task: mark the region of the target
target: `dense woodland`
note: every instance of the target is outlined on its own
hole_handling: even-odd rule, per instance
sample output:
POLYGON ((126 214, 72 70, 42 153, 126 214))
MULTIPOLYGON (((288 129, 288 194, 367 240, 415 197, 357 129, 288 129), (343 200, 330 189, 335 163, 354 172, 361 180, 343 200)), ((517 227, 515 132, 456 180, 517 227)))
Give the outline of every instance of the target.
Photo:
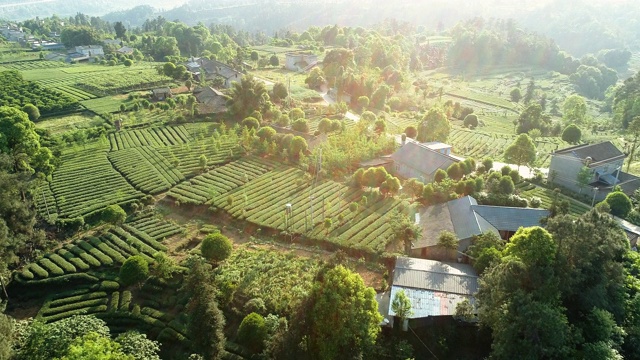
MULTIPOLYGON (((300 28, 268 22, 262 30, 212 23, 186 23, 155 15, 133 27, 122 12, 103 18, 78 13, 69 17, 51 16, 19 22, 28 33, 47 40, 56 32, 67 47, 102 43, 103 38, 118 39, 136 51, 119 55, 117 46, 105 45, 105 57, 93 65, 44 61, 44 53, 1 42, 4 93, 0 94, 0 306, 0 358, 14 359, 254 359, 401 359, 420 358, 639 359, 640 258, 612 215, 640 225, 640 195, 614 191, 593 208, 591 194, 577 194, 558 188, 538 170, 523 180, 520 167, 546 167, 549 151, 583 142, 614 141, 630 156, 626 168, 637 172, 635 157, 640 137, 640 75, 626 76, 638 67, 630 37, 591 29, 599 41, 566 48, 552 21, 544 35, 526 29, 517 21, 474 17, 449 26, 385 19, 370 27, 309 24, 300 28), (381 328, 376 293, 388 290, 393 263, 422 233, 411 218, 420 208, 472 194, 482 205, 547 208, 551 214, 540 227, 520 229, 507 243, 489 233, 476 237, 466 254, 481 278, 476 307, 464 302, 450 321, 436 321, 424 327, 410 321, 411 332, 381 328), (432 183, 417 178, 403 179, 382 167, 362 168, 361 163, 390 153, 408 140, 450 142, 466 159, 436 172, 432 183), (243 75, 221 94, 227 110, 203 115, 192 90, 205 86, 222 87, 222 78, 194 77, 184 65, 190 57, 215 60, 243 75), (283 70, 284 52, 302 51, 320 56, 322 64, 300 73, 283 70), (148 90, 165 85, 180 93, 163 101, 151 98, 148 90), (329 88, 335 91, 336 102, 325 103, 322 96, 329 88), (511 164, 496 169, 493 160, 511 164)), ((294 3, 261 14, 268 20, 309 5, 294 3)), ((441 234, 437 243, 450 253, 458 248, 455 234, 441 234)), ((401 320, 412 312, 402 299, 393 299, 401 320)), ((632 33, 633 27, 620 25, 622 34, 632 33)), ((197 8, 196 1, 174 11, 197 8)))

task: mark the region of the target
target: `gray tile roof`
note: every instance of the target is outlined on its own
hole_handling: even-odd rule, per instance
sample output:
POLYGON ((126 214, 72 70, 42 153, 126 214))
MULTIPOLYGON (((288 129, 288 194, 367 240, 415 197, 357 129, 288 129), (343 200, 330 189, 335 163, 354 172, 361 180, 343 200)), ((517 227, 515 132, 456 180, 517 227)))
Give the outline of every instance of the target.
POLYGON ((503 231, 516 231, 521 227, 540 226, 540 221, 544 218, 549 216, 549 211, 544 209, 526 208, 503 207, 499 206, 474 205, 470 208, 473 211, 497 229, 503 231))
POLYGON ((441 168, 445 169, 453 163, 459 162, 459 160, 450 156, 442 154, 426 146, 426 145, 411 141, 408 141, 390 157, 397 163, 402 163, 425 174, 432 174, 441 168))
POLYGON ((396 260, 396 265, 393 278, 393 285, 409 288, 438 291, 448 293, 464 295, 474 295, 478 290, 478 276, 470 265, 454 263, 448 263, 430 260, 414 258, 400 257, 396 260))
POLYGON ((596 163, 616 159, 626 155, 618 149, 610 140, 596 144, 587 144, 579 145, 555 151, 553 155, 568 155, 583 160, 590 156, 594 163, 596 163))
POLYGON ((450 201, 447 203, 456 235, 458 239, 465 239, 490 231, 497 233, 497 230, 489 223, 485 219, 480 219, 472 209, 473 206, 477 205, 477 201, 472 196, 466 196, 464 197, 450 201))

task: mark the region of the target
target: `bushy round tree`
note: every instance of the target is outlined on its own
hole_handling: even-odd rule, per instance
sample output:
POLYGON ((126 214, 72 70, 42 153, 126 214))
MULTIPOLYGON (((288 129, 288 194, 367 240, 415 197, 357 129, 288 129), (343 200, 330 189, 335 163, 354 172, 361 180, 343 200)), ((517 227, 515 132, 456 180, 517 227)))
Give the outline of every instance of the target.
POLYGON ((139 255, 135 255, 128 258, 123 264, 120 269, 119 277, 121 282, 126 286, 137 284, 147 279, 149 275, 149 269, 147 261, 143 257, 139 255))
POLYGON ((465 127, 472 128, 472 129, 477 127, 479 122, 478 123, 478 119, 477 115, 473 114, 469 114, 464 118, 464 122, 463 123, 465 127))
POLYGON ((232 249, 232 244, 230 240, 225 236, 219 233, 207 235, 202 242, 201 247, 201 252, 202 256, 208 260, 218 262, 226 259, 230 256, 232 249))
POLYGON ((260 126, 260 122, 256 118, 252 117, 247 117, 242 121, 242 125, 248 128, 249 130, 254 129, 258 130, 260 126))
POLYGON ((605 197, 605 202, 610 206, 611 214, 619 217, 624 218, 628 215, 632 208, 632 203, 627 195, 620 191, 616 191, 608 194, 606 198, 605 197))
POLYGON ((580 142, 581 138, 581 130, 574 124, 569 124, 564 130, 562 134, 562 140, 574 144, 580 142))
POLYGON ((38 108, 35 105, 31 104, 25 104, 21 110, 28 114, 29 120, 30 120, 34 122, 40 118, 40 112, 38 108))
POLYGON ((257 353, 261 352, 267 335, 267 330, 264 317, 258 313, 252 312, 243 319, 238 329, 238 338, 239 342, 248 347, 252 352, 257 353))

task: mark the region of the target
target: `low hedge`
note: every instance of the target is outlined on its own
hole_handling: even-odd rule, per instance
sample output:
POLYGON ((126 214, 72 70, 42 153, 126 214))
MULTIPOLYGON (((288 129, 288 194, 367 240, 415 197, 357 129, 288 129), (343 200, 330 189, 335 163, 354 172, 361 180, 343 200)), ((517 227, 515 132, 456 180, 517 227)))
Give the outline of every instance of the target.
POLYGON ((102 292, 91 292, 74 296, 61 298, 54 300, 49 303, 49 308, 58 307, 72 303, 75 303, 80 301, 89 300, 106 297, 108 293, 102 292))
POLYGON ((55 264, 49 259, 47 258, 42 258, 44 259, 40 259, 38 263, 44 268, 48 271, 50 276, 60 276, 65 274, 64 270, 55 264))
POLYGON ((77 309, 66 312, 62 312, 54 315, 48 316, 43 316, 42 319, 46 322, 52 322, 69 317, 76 315, 81 315, 99 313, 107 311, 107 305, 99 305, 90 307, 77 309))
POLYGON ((77 271, 76 267, 71 263, 69 262, 59 255, 55 253, 52 253, 47 256, 52 262, 61 268, 67 273, 72 273, 77 271))
POLYGON ((28 268, 24 268, 20 273, 20 275, 22 278, 22 279, 27 281, 30 280, 34 279, 34 275, 28 268))
POLYGON ((100 239, 95 237, 89 237, 89 243, 104 254, 114 260, 122 264, 126 259, 121 253, 117 251, 110 247, 100 239))
POLYGON ((111 298, 111 302, 110 300, 108 311, 113 312, 117 311, 118 309, 119 301, 119 297, 120 293, 116 291, 117 292, 113 292, 111 298))
POLYGON ((114 291, 119 289, 120 285, 119 283, 115 281, 105 280, 106 281, 102 281, 100 285, 100 290, 107 291, 114 291))
POLYGON ((127 290, 128 291, 123 291, 121 297, 119 307, 119 311, 129 311, 130 304, 131 302, 132 296, 131 292, 127 290))
POLYGON ((103 253, 98 249, 97 249, 89 243, 85 241, 80 241, 78 244, 81 248, 96 258, 101 264, 102 265, 108 266, 112 266, 113 264, 113 259, 103 253))
POLYGON ((101 298, 93 299, 75 302, 60 306, 54 307, 50 307, 42 311, 42 316, 49 316, 64 312, 68 312, 73 310, 103 305, 106 307, 107 301, 108 301, 106 297, 101 298))
POLYGON ((48 272, 36 263, 31 263, 28 268, 37 278, 42 279, 47 279, 49 276, 48 272))
POLYGON ((93 267, 99 267, 102 265, 99 260, 94 257, 83 249, 77 245, 70 245, 68 248, 69 251, 79 257, 83 261, 89 265, 93 267))
POLYGON ((170 321, 171 317, 171 316, 163 312, 150 307, 145 307, 141 309, 141 314, 150 316, 157 319, 161 320, 164 322, 170 321))

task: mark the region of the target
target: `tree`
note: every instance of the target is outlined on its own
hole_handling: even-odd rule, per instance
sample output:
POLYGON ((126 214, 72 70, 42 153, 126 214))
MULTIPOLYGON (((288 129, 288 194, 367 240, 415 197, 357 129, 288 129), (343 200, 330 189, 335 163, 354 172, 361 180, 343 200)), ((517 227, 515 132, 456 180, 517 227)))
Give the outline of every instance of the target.
POLYGON ((382 320, 382 316, 378 313, 374 289, 365 286, 363 279, 357 274, 340 265, 339 265, 325 273, 321 280, 315 283, 310 295, 312 305, 309 312, 308 335, 308 348, 310 353, 316 355, 318 359, 336 359, 345 354, 360 354, 375 343, 377 336, 380 331, 379 324, 382 320))
POLYGON ((441 169, 438 169, 435 173, 434 177, 434 181, 438 183, 443 181, 443 180, 447 178, 448 174, 445 170, 441 169))
POLYGON ((294 136, 291 140, 289 147, 290 153, 290 157, 292 161, 297 162, 300 160, 300 154, 305 155, 308 150, 308 145, 306 141, 303 137, 299 136, 294 136))
POLYGON ((451 164, 447 169, 447 173, 448 177, 454 180, 460 180, 464 174, 463 170, 461 169, 460 164, 456 162, 456 163, 451 164))
POLYGON ((569 124, 564 130, 562 134, 562 140, 563 140, 570 143, 575 144, 579 143, 581 138, 581 131, 576 125, 572 124, 569 124))
POLYGON ((142 334, 131 330, 119 335, 114 341, 120 345, 122 353, 132 356, 136 360, 161 360, 158 354, 160 350, 159 342, 148 339, 146 334, 142 334))
POLYGON ((591 169, 586 166, 583 166, 579 172, 578 172, 576 180, 580 190, 579 193, 581 193, 582 189, 586 186, 592 181, 593 177, 593 173, 591 169))
POLYGON ((224 335, 225 318, 219 308, 216 296, 217 291, 212 284, 213 280, 210 273, 211 266, 204 261, 204 259, 197 257, 192 257, 187 260, 188 273, 185 278, 183 288, 189 295, 189 300, 186 307, 188 321, 187 322, 187 332, 195 350, 207 360, 220 360, 224 354, 226 339, 224 335))
POLYGON ((80 338, 77 338, 70 346, 66 355, 60 358, 60 360, 136 360, 132 355, 127 355, 123 353, 119 344, 108 337, 95 333, 89 333, 80 338))
POLYGON ((629 151, 629 154, 627 162, 627 172, 629 172, 630 167, 632 163, 635 158, 637 148, 638 148, 640 137, 640 116, 636 116, 629 124, 627 128, 627 134, 631 135, 631 147, 629 151))
POLYGON ((281 101, 282 99, 286 99, 288 95, 288 91, 286 86, 284 83, 278 82, 274 84, 273 89, 272 91, 274 100, 277 102, 281 101))
POLYGON ((111 205, 102 210, 102 220, 107 223, 117 226, 121 224, 126 220, 127 214, 119 205, 115 204, 116 205, 111 205))
POLYGON ((201 252, 203 257, 208 260, 218 262, 222 261, 226 259, 230 256, 233 247, 231 241, 225 236, 219 233, 214 233, 206 236, 203 240, 201 246, 201 252))
POLYGON ((531 164, 535 161, 536 157, 536 149, 534 144, 530 137, 526 134, 520 134, 512 144, 505 150, 504 157, 507 162, 516 164, 519 167, 524 164, 531 164))
POLYGON ((587 112, 587 106, 585 101, 583 97, 579 95, 572 95, 567 97, 562 107, 563 115, 563 120, 568 124, 581 124, 584 122, 587 112))
POLYGON ((486 269, 499 262, 502 257, 501 253, 506 243, 498 237, 494 232, 486 232, 474 237, 472 241, 472 245, 470 245, 466 252, 472 260, 472 264, 475 270, 481 275, 486 269))
POLYGON ((330 218, 325 218, 324 223, 324 227, 326 231, 326 235, 328 235, 330 230, 332 226, 332 219, 330 218))
MULTIPOLYGON (((311 89, 320 89, 322 85, 326 83, 326 80, 324 76, 324 73, 320 67, 314 67, 310 72, 308 76, 305 80, 305 82, 309 87, 311 89)), ((367 104, 368 106, 368 101, 367 104)))
POLYGON ((444 248, 444 249, 453 250, 457 250, 458 248, 458 240, 455 234, 451 232, 447 231, 442 231, 439 233, 438 240, 438 245, 444 248))
POLYGON ((609 205, 611 210, 611 214, 619 217, 624 219, 629 213, 632 209, 632 205, 631 201, 627 195, 620 191, 615 191, 610 193, 606 196, 605 200, 609 205))
POLYGON ((8 316, 0 312, 0 358, 5 359, 11 358, 13 343, 14 333, 14 320, 8 316))
POLYGON ((51 153, 47 148, 41 147, 40 142, 40 137, 35 130, 35 124, 29 120, 28 115, 24 112, 16 108, 5 106, 0 106, 0 153, 10 154, 14 155, 21 154, 27 155, 28 163, 26 167, 15 164, 15 170, 29 171, 33 167, 36 171, 40 171, 50 175, 54 168, 49 162, 52 158, 51 153))
POLYGON ((259 120, 255 118, 250 116, 243 119, 242 124, 243 127, 247 127, 250 130, 254 129, 256 130, 260 128, 260 124, 259 120))
POLYGON ((208 160, 205 154, 201 154, 198 159, 199 165, 202 171, 205 171, 207 166, 208 160))
POLYGON ((515 186, 512 177, 508 175, 503 175, 500 179, 498 185, 498 190, 500 194, 508 195, 513 194, 515 190, 515 186))
POLYGON ((238 341, 246 346, 254 353, 259 353, 263 350, 265 341, 267 337, 267 330, 264 317, 261 315, 253 312, 244 317, 238 329, 238 341))
POLYGON ((153 274, 157 277, 161 279, 167 279, 171 278, 172 274, 177 271, 175 261, 171 258, 165 253, 160 251, 154 255, 154 260, 152 270, 153 274))
POLYGON ((291 128, 296 131, 303 133, 307 133, 310 131, 309 127, 309 123, 306 119, 302 118, 293 121, 291 128))
POLYGON ((60 35, 61 42, 67 47, 69 48, 77 46, 94 45, 101 44, 102 38, 98 32, 94 29, 88 26, 65 26, 60 35))
POLYGON ((230 113, 238 119, 244 119, 256 110, 260 111, 267 104, 268 98, 268 92, 263 82, 257 80, 251 76, 244 76, 240 82, 233 82, 232 87, 229 94, 230 98, 227 103, 230 113))
POLYGON ((522 95, 520 90, 519 88, 515 88, 511 90, 510 94, 510 98, 512 102, 518 102, 522 99, 522 95))
POLYGON ((193 87, 193 83, 191 79, 189 79, 185 81, 185 85, 190 92, 191 90, 192 85, 193 87))
POLYGON ((478 119, 477 115, 473 114, 470 114, 465 116, 463 123, 465 127, 473 129, 477 127, 479 122, 478 123, 478 119))
POLYGON ((519 134, 528 132, 534 129, 539 129, 543 135, 549 134, 552 126, 551 120, 549 115, 543 113, 542 108, 538 103, 530 103, 520 114, 516 122, 517 127, 516 132, 519 134))
POLYGON ((135 255, 128 258, 123 264, 120 269, 119 277, 121 282, 126 286, 138 284, 144 281, 148 278, 149 274, 149 269, 147 261, 143 257, 139 255, 135 255))
POLYGON ((270 58, 269 62, 271 66, 275 67, 279 66, 279 59, 277 55, 273 54, 270 58))
POLYGON ((331 120, 327 118, 322 118, 324 119, 321 119, 317 127, 319 132, 320 131, 322 133, 329 133, 331 130, 332 125, 332 121, 331 120))
POLYGON ((122 22, 119 21, 114 24, 114 29, 116 33, 116 38, 126 40, 126 29, 122 22))
POLYGON ((427 142, 431 141, 446 142, 450 132, 451 126, 444 111, 440 108, 436 107, 432 107, 427 113, 420 124, 418 129, 417 140, 421 142, 427 142))
POLYGON ((411 125, 409 126, 407 126, 404 132, 405 133, 407 137, 414 139, 415 139, 418 133, 418 131, 415 126, 411 125))
POLYGON ((38 108, 35 105, 31 104, 26 104, 22 107, 22 111, 23 111, 28 115, 29 119, 33 122, 37 121, 40 117, 40 112, 38 108))
POLYGON ((123 63, 125 67, 131 67, 133 65, 133 61, 130 59, 126 59, 123 63))
POLYGON ((398 318, 400 318, 403 324, 403 330, 406 330, 405 327, 406 320, 413 315, 412 306, 411 302, 409 298, 403 289, 396 292, 391 305, 393 311, 398 318))

